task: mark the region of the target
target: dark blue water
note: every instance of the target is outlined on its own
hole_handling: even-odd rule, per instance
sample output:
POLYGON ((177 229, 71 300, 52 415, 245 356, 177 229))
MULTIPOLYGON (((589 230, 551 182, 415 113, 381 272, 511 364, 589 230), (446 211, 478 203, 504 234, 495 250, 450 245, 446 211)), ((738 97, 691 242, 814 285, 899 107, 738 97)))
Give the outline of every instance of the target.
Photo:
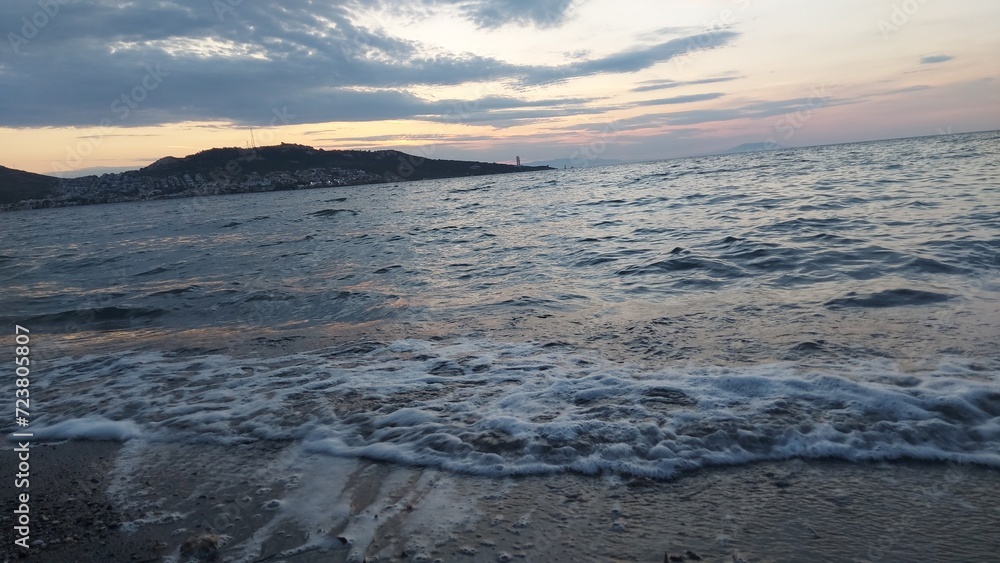
POLYGON ((487 474, 608 471, 662 477, 705 465, 791 457, 959 459, 1000 466, 1000 133, 991 132, 475 178, 6 213, 0 216, 3 319, 31 328, 53 372, 36 383, 47 398, 37 420, 53 437, 71 435, 238 442, 294 440, 316 451, 487 474))

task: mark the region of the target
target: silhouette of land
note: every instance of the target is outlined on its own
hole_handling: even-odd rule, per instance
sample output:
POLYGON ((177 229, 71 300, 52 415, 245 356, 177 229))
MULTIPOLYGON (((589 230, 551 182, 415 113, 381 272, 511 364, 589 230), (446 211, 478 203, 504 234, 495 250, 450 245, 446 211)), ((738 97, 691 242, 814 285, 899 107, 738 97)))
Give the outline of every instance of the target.
POLYGON ((0 211, 239 193, 287 190, 484 175, 552 169, 546 166, 517 166, 505 164, 424 158, 394 150, 324 150, 296 144, 282 144, 273 146, 246 148, 214 148, 180 158, 167 156, 139 170, 64 179, 0 167, 0 211))

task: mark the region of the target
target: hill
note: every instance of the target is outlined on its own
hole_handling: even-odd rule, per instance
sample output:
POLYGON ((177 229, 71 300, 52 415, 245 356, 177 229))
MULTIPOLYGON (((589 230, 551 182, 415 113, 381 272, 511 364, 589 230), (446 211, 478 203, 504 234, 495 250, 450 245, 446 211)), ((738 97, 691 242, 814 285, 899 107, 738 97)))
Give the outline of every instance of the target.
POLYGON ((139 170, 62 179, 0 167, 0 211, 46 207, 283 190, 483 175, 551 169, 543 166, 527 166, 465 161, 428 159, 393 150, 324 150, 296 144, 283 144, 274 146, 247 148, 214 148, 183 157, 164 157, 139 170))
POLYGON ((32 199, 44 200, 52 195, 54 189, 60 182, 59 178, 8 168, 0 166, 0 204, 9 204, 32 199))
POLYGON ((785 149, 785 147, 773 142, 757 142, 755 143, 745 143, 720 152, 719 154, 729 154, 764 151, 785 149))
POLYGON ((382 178, 386 181, 417 180, 455 177, 548 169, 543 166, 516 166, 504 164, 464 161, 428 159, 393 150, 323 150, 302 145, 284 144, 254 148, 219 148, 206 150, 183 158, 165 157, 138 171, 144 175, 161 178, 183 174, 201 174, 207 178, 230 178, 249 175, 316 169, 328 169, 359 170, 382 178))

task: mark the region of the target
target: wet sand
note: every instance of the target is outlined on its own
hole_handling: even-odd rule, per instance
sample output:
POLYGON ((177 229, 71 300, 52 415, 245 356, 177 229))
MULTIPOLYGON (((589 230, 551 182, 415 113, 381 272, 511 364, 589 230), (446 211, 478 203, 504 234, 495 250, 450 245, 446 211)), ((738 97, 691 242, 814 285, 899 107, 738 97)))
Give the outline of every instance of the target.
POLYGON ((157 557, 156 538, 152 535, 121 534, 120 526, 123 516, 113 505, 107 493, 111 474, 121 444, 109 442, 77 442, 58 445, 45 445, 31 442, 29 488, 15 489, 16 455, 12 450, 16 446, 5 442, 0 459, 0 467, 6 478, 0 480, 3 510, 6 523, 17 507, 16 497, 23 492, 29 493, 30 547, 26 550, 14 544, 15 534, 9 526, 5 528, 3 545, 0 549, 0 560, 11 561, 67 562, 72 561, 139 561, 157 557))
MULTIPOLYGON (((796 460, 707 469, 665 482, 614 476, 553 475, 529 477, 484 478, 308 453, 299 446, 280 442, 235 447, 132 443, 80 442, 32 446, 31 541, 36 543, 27 552, 13 545, 10 529, 0 554, 9 561, 181 561, 192 560, 321 562, 330 561, 664 561, 665 554, 677 561, 733 561, 734 555, 748 561, 989 561, 1000 552, 1000 472, 985 467, 911 462, 869 464, 796 460)), ((9 475, 15 473, 13 448, 7 446, 0 457, 0 470, 9 475)), ((4 511, 12 513, 15 492, 12 479, 3 480, 4 511)))

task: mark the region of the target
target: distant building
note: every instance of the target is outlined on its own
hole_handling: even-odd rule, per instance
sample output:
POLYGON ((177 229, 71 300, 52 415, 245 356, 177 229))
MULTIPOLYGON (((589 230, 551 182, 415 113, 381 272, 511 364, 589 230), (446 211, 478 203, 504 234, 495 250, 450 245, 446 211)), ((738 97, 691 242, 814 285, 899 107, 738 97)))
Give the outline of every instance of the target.
POLYGON ((517 166, 521 166, 521 160, 519 156, 516 156, 516 164, 517 166))

